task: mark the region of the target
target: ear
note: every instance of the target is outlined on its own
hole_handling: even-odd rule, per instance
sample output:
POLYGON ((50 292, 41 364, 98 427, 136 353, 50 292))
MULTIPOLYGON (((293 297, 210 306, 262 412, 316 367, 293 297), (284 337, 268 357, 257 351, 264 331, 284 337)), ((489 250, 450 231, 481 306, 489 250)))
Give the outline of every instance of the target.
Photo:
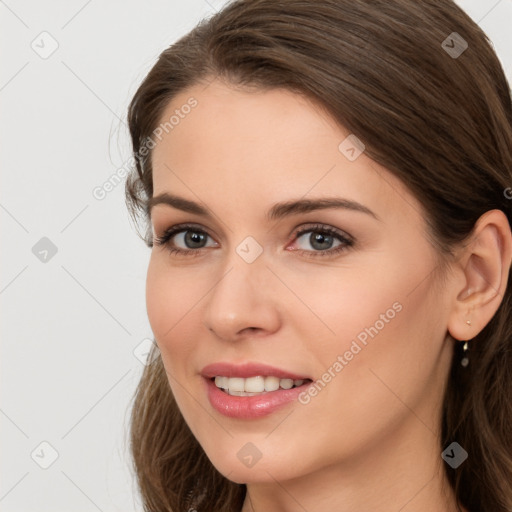
POLYGON ((448 319, 448 330, 451 336, 457 340, 468 340, 474 338, 488 323, 493 317, 502 301, 508 281, 512 256, 512 234, 506 215, 500 210, 490 210, 481 216, 476 223, 468 242, 461 250, 457 260, 456 269, 458 275, 454 297, 453 306, 448 319))

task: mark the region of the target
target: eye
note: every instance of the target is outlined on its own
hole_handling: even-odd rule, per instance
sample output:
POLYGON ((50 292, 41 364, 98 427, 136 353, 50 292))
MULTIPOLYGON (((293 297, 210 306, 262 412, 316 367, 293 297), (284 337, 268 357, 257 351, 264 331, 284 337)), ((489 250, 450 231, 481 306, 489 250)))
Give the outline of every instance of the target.
POLYGON ((300 229, 295 233, 296 239, 299 244, 299 251, 313 257, 320 256, 327 256, 336 254, 353 246, 354 242, 350 236, 330 226, 322 225, 315 225, 300 229))
POLYGON ((207 232, 195 225, 182 225, 174 226, 166 230, 163 235, 154 237, 154 245, 167 247, 171 254, 194 255, 200 255, 200 249, 219 245, 215 242, 206 246, 207 240, 212 237, 207 232))

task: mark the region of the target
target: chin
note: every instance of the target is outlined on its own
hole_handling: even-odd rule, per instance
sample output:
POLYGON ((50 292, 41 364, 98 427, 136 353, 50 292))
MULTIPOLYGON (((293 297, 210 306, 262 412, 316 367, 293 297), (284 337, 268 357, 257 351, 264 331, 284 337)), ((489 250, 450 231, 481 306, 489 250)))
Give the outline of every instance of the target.
POLYGON ((276 448, 269 449, 270 455, 261 454, 261 458, 257 458, 256 452, 256 448, 251 446, 250 443, 244 443, 241 448, 234 448, 235 456, 227 458, 225 453, 232 450, 219 447, 223 452, 212 456, 207 452, 208 457, 216 469, 226 478, 231 481, 239 484, 258 483, 275 483, 275 481, 285 481, 298 477, 303 473, 302 468, 297 467, 296 454, 289 461, 283 458, 281 452, 278 459, 270 454, 276 453, 276 448), (250 453, 254 450, 252 460, 250 453))

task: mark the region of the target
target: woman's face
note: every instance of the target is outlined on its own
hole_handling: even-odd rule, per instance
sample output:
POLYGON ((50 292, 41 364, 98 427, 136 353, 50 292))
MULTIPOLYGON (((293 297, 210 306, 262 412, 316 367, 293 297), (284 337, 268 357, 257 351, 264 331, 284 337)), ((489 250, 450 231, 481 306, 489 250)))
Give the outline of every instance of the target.
POLYGON ((287 90, 245 91, 215 81, 188 89, 173 100, 161 120, 167 126, 158 132, 152 156, 154 191, 151 219, 154 236, 163 239, 170 228, 186 223, 163 244, 153 246, 147 278, 147 310, 173 393, 186 422, 218 471, 235 482, 280 482, 331 467, 351 469, 364 462, 378 463, 378 457, 400 442, 432 442, 438 430, 443 388, 451 359, 451 347, 446 337, 450 287, 439 287, 439 258, 426 236, 426 223, 418 202, 393 175, 374 162, 318 106, 287 90), (242 390, 269 389, 253 396, 237 396, 242 390), (163 194, 179 198, 168 202, 163 194))

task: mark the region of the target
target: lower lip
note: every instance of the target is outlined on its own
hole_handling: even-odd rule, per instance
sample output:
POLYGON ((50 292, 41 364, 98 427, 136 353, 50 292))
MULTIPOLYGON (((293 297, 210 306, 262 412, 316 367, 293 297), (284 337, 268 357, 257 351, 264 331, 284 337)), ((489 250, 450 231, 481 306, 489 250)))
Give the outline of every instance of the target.
POLYGON ((297 387, 286 390, 282 389, 254 396, 232 396, 218 388, 211 379, 205 378, 207 389, 208 398, 212 407, 220 413, 228 417, 243 419, 253 419, 266 416, 274 412, 289 403, 298 400, 298 396, 307 387, 312 383, 309 382, 297 387))

